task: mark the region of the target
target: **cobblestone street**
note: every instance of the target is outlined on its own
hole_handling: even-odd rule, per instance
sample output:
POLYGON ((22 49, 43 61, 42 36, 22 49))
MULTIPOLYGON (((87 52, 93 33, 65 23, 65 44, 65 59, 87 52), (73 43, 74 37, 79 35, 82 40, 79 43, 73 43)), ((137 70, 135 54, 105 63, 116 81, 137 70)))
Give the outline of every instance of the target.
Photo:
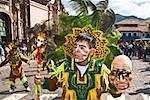
MULTIPOLYGON (((8 83, 9 71, 9 67, 8 65, 4 67, 0 68, 0 73, 1 71, 0 78, 0 100, 33 100, 35 99, 34 88, 34 84, 33 80, 34 76, 36 73, 36 66, 35 61, 32 61, 30 65, 24 64, 26 76, 27 76, 29 83, 30 86, 32 91, 31 92, 27 92, 23 91, 25 90, 19 79, 16 80, 17 91, 16 92, 11 94, 8 92, 9 88, 8 83)), ((149 100, 150 96, 150 66, 148 62, 144 62, 140 60, 132 60, 133 64, 133 78, 131 87, 129 88, 125 94, 126 100, 149 100)), ((59 89, 53 92, 49 92, 48 90, 43 90, 43 93, 41 97, 41 100, 51 100, 56 97, 61 96, 62 91, 59 87, 59 89)), ((42 76, 47 74, 46 68, 45 71, 41 71, 42 76)))
POLYGON ((133 78, 131 87, 128 89, 127 94, 127 100, 143 100, 142 97, 143 99, 143 94, 147 94, 150 95, 150 66, 148 62, 143 62, 140 60, 132 60, 133 64, 133 78))

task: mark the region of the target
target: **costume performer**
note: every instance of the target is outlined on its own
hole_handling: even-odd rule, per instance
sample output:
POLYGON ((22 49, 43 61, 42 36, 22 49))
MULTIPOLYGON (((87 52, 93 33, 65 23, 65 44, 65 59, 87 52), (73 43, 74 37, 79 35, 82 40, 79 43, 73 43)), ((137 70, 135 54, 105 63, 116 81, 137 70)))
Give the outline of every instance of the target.
POLYGON ((40 71, 41 67, 43 64, 42 56, 41 56, 44 51, 46 47, 46 40, 47 38, 45 33, 42 33, 38 34, 38 35, 35 42, 36 48, 30 56, 31 59, 33 55, 34 56, 36 53, 37 57, 37 71, 36 75, 34 79, 35 85, 36 83, 35 92, 37 96, 37 100, 40 100, 40 96, 42 92, 41 84, 43 84, 44 80, 44 78, 40 75, 40 71))
POLYGON ((61 66, 55 68, 54 71, 53 73, 52 71, 52 76, 58 76, 58 81, 60 82, 62 81, 63 92, 62 96, 63 95, 64 100, 97 100, 101 98, 101 68, 103 64, 103 60, 109 52, 109 50, 106 46, 107 44, 107 40, 103 38, 102 37, 103 32, 102 32, 98 30, 92 30, 90 26, 87 26, 83 28, 73 28, 73 34, 68 34, 66 37, 66 43, 63 45, 65 53, 66 53, 66 64, 61 64, 61 66), (59 74, 62 70, 62 77, 61 79, 59 74), (57 72, 58 70, 58 74, 57 72))
POLYGON ((10 63, 10 67, 11 69, 9 79, 10 88, 11 88, 9 92, 13 92, 16 88, 15 84, 15 80, 18 78, 20 78, 20 79, 27 91, 31 91, 30 90, 27 79, 25 75, 23 66, 22 61, 23 61, 29 64, 29 59, 27 58, 22 54, 21 54, 19 50, 18 50, 16 45, 12 45, 12 47, 11 47, 9 52, 6 56, 6 59, 0 64, 0 68, 1 67, 7 64, 8 63, 10 63))
POLYGON ((108 79, 109 77, 109 85, 110 89, 108 90, 109 94, 107 96, 104 100, 116 100, 115 98, 117 98, 117 100, 122 100, 126 100, 124 95, 121 94, 125 92, 125 89, 129 88, 130 84, 131 84, 132 76, 131 77, 132 63, 130 59, 128 59, 130 58, 124 55, 120 55, 116 57, 115 57, 113 61, 112 60, 111 69, 111 74, 110 72, 108 79))

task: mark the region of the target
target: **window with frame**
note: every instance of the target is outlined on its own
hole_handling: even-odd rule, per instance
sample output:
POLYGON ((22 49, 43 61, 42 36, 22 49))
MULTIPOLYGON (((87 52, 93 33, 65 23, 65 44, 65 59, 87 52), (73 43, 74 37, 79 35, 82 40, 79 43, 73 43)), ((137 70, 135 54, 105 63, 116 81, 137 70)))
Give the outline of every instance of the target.
POLYGON ((126 36, 126 33, 122 33, 123 36, 126 36))
POLYGON ((128 36, 131 37, 131 33, 128 33, 128 36))
POLYGON ((144 32, 143 34, 143 38, 145 36, 144 32))
POLYGON ((1 19, 0 20, 0 36, 6 36, 6 30, 5 21, 1 19))
POLYGON ((134 32, 134 36, 137 36, 136 32, 135 34, 134 32))

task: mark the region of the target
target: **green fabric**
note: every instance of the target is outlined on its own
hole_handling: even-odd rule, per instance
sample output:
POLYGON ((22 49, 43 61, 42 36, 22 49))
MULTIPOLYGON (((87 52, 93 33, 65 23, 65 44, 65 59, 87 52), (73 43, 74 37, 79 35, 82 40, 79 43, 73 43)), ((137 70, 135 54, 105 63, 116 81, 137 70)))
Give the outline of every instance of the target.
POLYGON ((21 81, 23 84, 27 82, 27 78, 24 76, 21 81))
POLYGON ((36 95, 39 94, 41 95, 42 93, 42 89, 41 85, 36 85, 35 90, 36 95))
POLYGON ((94 88, 95 87, 95 83, 94 85, 95 81, 94 72, 87 72, 89 73, 84 75, 87 75, 87 83, 85 84, 77 84, 77 77, 73 77, 76 73, 75 69, 74 71, 70 70, 72 71, 69 71, 69 80, 68 78, 69 87, 67 87, 71 90, 75 90, 76 91, 77 99, 80 100, 86 100, 88 95, 88 92, 89 90, 94 88))
MULTIPOLYGON (((68 81, 69 87, 67 87, 71 90, 75 90, 76 91, 77 99, 80 100, 86 100, 88 95, 89 90, 95 88, 95 77, 94 75, 99 73, 100 74, 102 64, 103 60, 104 59, 96 61, 95 64, 94 69, 93 71, 89 71, 89 69, 91 65, 93 62, 94 58, 92 57, 91 56, 89 64, 88 69, 85 75, 87 76, 87 83, 85 84, 78 84, 77 81, 77 77, 74 77, 74 74, 75 76, 78 70, 76 65, 74 63, 74 70, 69 70, 68 73, 69 71, 69 76, 68 81)), ((71 66, 71 58, 68 57, 67 61, 69 61, 67 65, 70 65, 68 66, 66 66, 66 69, 70 67, 69 66, 71 66)))
POLYGON ((13 81, 9 81, 8 84, 11 85, 15 86, 15 83, 13 81))
POLYGON ((45 78, 44 76, 44 84, 42 84, 42 88, 44 89, 48 89, 49 85, 48 78, 45 78))
POLYGON ((101 72, 101 68, 104 61, 104 59, 99 59, 101 60, 97 60, 95 63, 94 69, 94 73, 100 74, 99 73, 101 72))
POLYGON ((67 54, 66 57, 66 66, 64 66, 64 71, 66 71, 64 72, 69 71, 71 64, 71 56, 70 58, 67 54))
POLYGON ((113 85, 110 83, 109 82, 109 86, 111 90, 116 91, 117 91, 117 88, 113 85))

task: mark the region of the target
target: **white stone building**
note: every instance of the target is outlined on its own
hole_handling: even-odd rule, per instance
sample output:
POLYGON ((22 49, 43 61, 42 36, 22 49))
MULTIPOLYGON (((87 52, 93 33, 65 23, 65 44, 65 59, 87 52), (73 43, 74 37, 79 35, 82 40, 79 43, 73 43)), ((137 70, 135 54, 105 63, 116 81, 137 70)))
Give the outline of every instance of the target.
POLYGON ((61 0, 54 0, 56 1, 52 4, 46 0, 0 0, 0 42, 5 41, 11 41, 15 39, 23 40, 27 40, 28 38, 28 30, 32 27, 37 23, 40 23, 45 20, 49 20, 51 24, 54 23, 58 23, 58 19, 60 14, 64 11, 64 8, 62 4, 61 0))

